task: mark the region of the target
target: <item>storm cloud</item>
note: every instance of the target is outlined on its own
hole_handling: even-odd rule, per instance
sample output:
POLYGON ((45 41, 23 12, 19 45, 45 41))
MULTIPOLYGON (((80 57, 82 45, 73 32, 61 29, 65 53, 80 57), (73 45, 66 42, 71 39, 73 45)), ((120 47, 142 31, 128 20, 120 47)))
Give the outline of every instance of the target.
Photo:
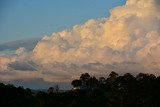
POLYGON ((3 70, 7 72, 11 69, 19 74, 22 70, 28 73, 28 71, 35 71, 29 75, 35 75, 33 76, 42 78, 46 81, 69 81, 73 79, 77 78, 83 73, 87 72, 92 75, 101 76, 107 75, 110 71, 114 71, 120 73, 120 74, 128 72, 133 73, 137 73, 141 72, 148 73, 160 74, 160 57, 158 53, 160 53, 160 15, 159 13, 160 9, 160 5, 159 0, 127 0, 125 5, 117 7, 111 10, 111 14, 108 18, 96 19, 90 19, 85 23, 81 25, 76 25, 71 29, 60 32, 53 33, 52 35, 43 37, 36 45, 33 51, 28 52, 24 54, 17 54, 13 56, 8 57, 4 56, 0 57, 1 63, 3 70))

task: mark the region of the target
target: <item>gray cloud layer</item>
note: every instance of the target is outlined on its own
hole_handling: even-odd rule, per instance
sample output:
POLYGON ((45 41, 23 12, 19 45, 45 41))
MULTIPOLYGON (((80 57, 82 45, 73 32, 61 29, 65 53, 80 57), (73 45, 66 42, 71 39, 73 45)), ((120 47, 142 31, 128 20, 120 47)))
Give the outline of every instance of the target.
POLYGON ((16 50, 20 47, 24 47, 27 51, 29 51, 33 50, 37 43, 40 39, 29 39, 27 40, 23 40, 13 41, 5 43, 0 44, 0 51, 11 50, 16 50))

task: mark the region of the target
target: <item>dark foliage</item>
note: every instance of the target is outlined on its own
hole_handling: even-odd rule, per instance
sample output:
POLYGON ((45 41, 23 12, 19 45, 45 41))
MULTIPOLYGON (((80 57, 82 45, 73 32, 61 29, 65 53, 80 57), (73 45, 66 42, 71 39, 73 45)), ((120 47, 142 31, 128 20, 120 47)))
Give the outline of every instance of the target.
POLYGON ((69 91, 63 92, 58 92, 57 90, 58 88, 54 90, 53 86, 48 89, 48 93, 44 92, 33 93, 29 88, 25 89, 22 87, 16 87, 10 84, 6 85, 2 83, 0 83, 0 103, 1 107, 160 107, 160 77, 157 77, 152 74, 147 74, 141 73, 136 76, 136 77, 132 75, 129 73, 127 73, 122 76, 118 76, 118 74, 114 72, 111 72, 108 77, 109 78, 100 77, 99 80, 95 77, 91 77, 88 73, 82 74, 79 79, 75 80, 73 80, 71 84, 76 88, 72 88, 74 89, 69 91), (80 87, 78 88, 75 87, 80 87))

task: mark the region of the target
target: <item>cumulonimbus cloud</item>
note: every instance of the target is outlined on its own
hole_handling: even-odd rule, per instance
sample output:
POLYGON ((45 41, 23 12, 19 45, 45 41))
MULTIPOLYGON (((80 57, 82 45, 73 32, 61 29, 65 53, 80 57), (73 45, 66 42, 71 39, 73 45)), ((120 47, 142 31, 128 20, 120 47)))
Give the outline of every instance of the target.
MULTIPOLYGON (((111 10, 111 14, 108 18, 98 19, 91 19, 85 23, 81 25, 75 25, 71 30, 65 30, 61 32, 53 33, 52 35, 43 37, 37 44, 33 50, 33 51, 25 55, 25 57, 22 55, 16 58, 15 65, 13 60, 11 66, 7 67, 12 69, 21 71, 22 67, 18 69, 18 64, 17 61, 25 61, 24 65, 19 65, 21 67, 25 66, 26 67, 28 66, 27 62, 31 68, 43 78, 48 81, 54 81, 59 79, 61 81, 70 80, 80 75, 81 73, 88 72, 93 75, 101 76, 113 70, 119 73, 123 73, 127 72, 136 73, 140 72, 151 73, 158 75, 160 74, 160 57, 158 53, 160 53, 160 15, 159 13, 160 9, 160 5, 159 0, 127 0, 125 5, 117 7, 111 10), (16 65, 16 69, 13 66, 16 65), (47 75, 50 74, 51 76, 47 75)), ((3 64, 6 69, 7 62, 3 64)))

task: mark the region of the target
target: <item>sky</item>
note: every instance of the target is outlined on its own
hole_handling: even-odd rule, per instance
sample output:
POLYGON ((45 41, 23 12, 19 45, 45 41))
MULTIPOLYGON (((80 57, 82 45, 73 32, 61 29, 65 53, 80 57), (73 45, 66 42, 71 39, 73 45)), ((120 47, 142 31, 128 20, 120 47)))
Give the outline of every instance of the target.
POLYGON ((51 33, 63 30, 72 28, 73 25, 77 24, 81 24, 88 20, 92 18, 100 18, 105 17, 109 15, 109 10, 114 7, 118 5, 121 5, 125 3, 125 0, 99 0, 101 1, 93 0, 0 0, 0 43, 4 43, 10 41, 25 39, 30 38, 36 38, 41 37, 45 35, 50 35, 51 33))
POLYGON ((121 75, 128 73, 135 75, 142 73, 146 73, 153 74, 160 77, 160 13, 160 0, 129 0, 123 1, 117 0, 113 1, 105 0, 98 1, 92 0, 84 0, 63 1, 57 0, 45 2, 41 1, 35 2, 34 0, 30 1, 26 1, 20 0, 15 2, 6 0, 1 2, 1 26, 0 32, 6 36, 1 36, 0 53, 0 81, 4 81, 6 83, 12 83, 16 85, 23 85, 24 87, 35 88, 45 88, 54 84, 58 84, 64 88, 69 88, 71 81, 80 77, 80 75, 87 72, 92 76, 108 78, 107 77, 111 71, 114 71, 121 75), (6 42, 8 41, 14 41, 12 42, 6 42))

